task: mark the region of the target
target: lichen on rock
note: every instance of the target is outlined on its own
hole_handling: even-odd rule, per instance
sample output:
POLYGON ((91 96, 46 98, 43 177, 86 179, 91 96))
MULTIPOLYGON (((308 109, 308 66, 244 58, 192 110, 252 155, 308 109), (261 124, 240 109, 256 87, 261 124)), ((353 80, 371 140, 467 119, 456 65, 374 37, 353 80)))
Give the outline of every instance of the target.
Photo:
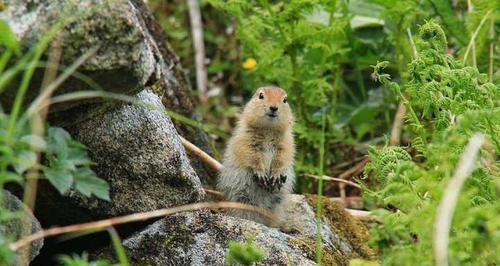
MULTIPOLYGON (((31 211, 22 201, 8 191, 0 189, 0 205, 3 211, 11 212, 14 216, 10 219, 5 219, 6 217, 0 222, 0 231, 2 236, 10 237, 16 240, 27 234, 35 233, 42 230, 40 223, 33 215, 31 211)), ((32 260, 38 255, 43 245, 44 239, 40 239, 35 241, 26 247, 20 249, 17 253, 27 255, 28 262, 32 260)), ((16 261, 16 265, 19 265, 20 261, 16 261)))
MULTIPOLYGON (((289 205, 287 209, 287 228, 273 228, 248 220, 225 215, 224 211, 216 212, 205 210, 179 214, 159 220, 142 231, 124 240, 123 243, 132 265, 224 265, 230 241, 244 242, 251 236, 253 245, 264 252, 264 260, 255 265, 315 265, 316 227, 314 209, 303 195, 291 195, 289 205)), ((355 258, 373 259, 373 254, 363 241, 366 231, 363 226, 342 209, 328 207, 322 222, 322 240, 323 254, 322 261, 324 265, 348 265, 350 259, 355 258), (345 228, 353 228, 347 235, 339 231, 345 228), (338 227, 340 223, 345 223, 342 228, 331 228, 338 227), (333 223, 331 219, 339 219, 333 223)), ((113 252, 109 249, 96 254, 96 257, 114 258, 113 252)))
MULTIPOLYGON (((323 198, 321 202, 323 219, 329 224, 331 230, 333 231, 350 244, 352 251, 350 258, 361 258, 369 260, 375 260, 375 252, 367 245, 369 238, 369 232, 365 225, 360 221, 353 217, 341 206, 337 203, 327 198, 323 198)), ((306 197, 308 204, 316 210, 318 201, 318 198, 314 195, 307 195, 306 197)))

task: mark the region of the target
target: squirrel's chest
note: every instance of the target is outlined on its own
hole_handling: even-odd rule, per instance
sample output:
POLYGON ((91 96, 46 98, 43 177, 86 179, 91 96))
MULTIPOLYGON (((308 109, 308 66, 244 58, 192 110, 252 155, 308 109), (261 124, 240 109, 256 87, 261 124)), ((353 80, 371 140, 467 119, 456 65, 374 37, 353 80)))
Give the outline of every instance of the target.
POLYGON ((263 152, 263 156, 266 170, 269 171, 271 166, 271 162, 272 162, 275 155, 276 148, 271 145, 264 148, 262 152, 263 152))
POLYGON ((269 171, 274 157, 276 156, 277 150, 278 150, 274 141, 268 141, 263 140, 254 142, 253 147, 258 154, 262 157, 266 171, 269 171))

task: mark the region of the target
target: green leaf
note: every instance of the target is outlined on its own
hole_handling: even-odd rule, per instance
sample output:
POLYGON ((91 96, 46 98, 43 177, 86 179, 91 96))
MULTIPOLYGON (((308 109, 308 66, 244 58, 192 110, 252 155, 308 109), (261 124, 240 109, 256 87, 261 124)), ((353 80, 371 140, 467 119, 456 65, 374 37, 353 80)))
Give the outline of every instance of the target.
POLYGON ((14 166, 15 171, 20 175, 21 175, 28 169, 34 166, 37 162, 37 155, 34 151, 25 150, 20 152, 17 156, 16 160, 17 162, 14 166))
POLYGON ((71 186, 73 183, 73 177, 70 172, 54 169, 48 168, 44 170, 44 172, 45 176, 56 189, 62 194, 66 192, 71 186))
POLYGON ((385 9, 380 5, 379 4, 364 0, 352 0, 348 2, 348 8, 351 14, 355 15, 372 17, 373 18, 381 18, 382 13, 385 9))
POLYGON ((47 144, 45 140, 41 137, 36 135, 26 135, 22 137, 21 136, 20 141, 29 145, 33 147, 38 149, 43 150, 46 148, 47 144))
POLYGON ((5 173, 0 173, 0 183, 1 183, 15 182, 20 184, 24 181, 23 177, 17 174, 10 172, 3 172, 5 173))
POLYGON ((68 151, 68 156, 66 160, 71 164, 75 166, 77 166, 90 165, 92 162, 88 157, 85 151, 85 150, 78 149, 76 148, 70 148, 68 151))
POLYGON ((0 222, 4 222, 13 220, 14 219, 20 219, 23 217, 23 213, 20 211, 9 211, 8 209, 4 208, 0 208, 0 222))
POLYGON ((59 158, 63 158, 67 157, 68 149, 68 142, 67 144, 68 139, 72 139, 68 132, 61 128, 55 127, 50 127, 48 131, 49 143, 50 141, 49 149, 50 147, 50 152, 53 153, 57 154, 59 158))
POLYGON ((71 160, 64 158, 65 159, 61 159, 55 160, 55 163, 53 164, 53 168, 57 169, 60 171, 64 171, 71 172, 71 173, 76 170, 76 167, 71 160))
POLYGON ((84 251, 81 255, 75 254, 71 256, 67 255, 63 255, 58 258, 59 262, 63 264, 61 265, 68 266, 109 266, 114 265, 116 264, 112 264, 105 260, 89 261, 88 254, 84 251))
POLYGON ((10 248, 9 247, 10 241, 2 234, 0 234, 0 265, 15 265, 13 264, 14 262, 16 257, 16 253, 10 248))
POLYGON ((17 38, 11 30, 8 24, 4 20, 0 20, 0 44, 4 45, 7 49, 11 49, 17 53, 15 54, 20 54, 20 47, 17 38))
POLYGON ((234 241, 229 241, 229 250, 226 256, 226 262, 230 264, 235 263, 246 265, 251 265, 264 259, 264 254, 262 250, 258 247, 253 244, 253 238, 249 238, 246 243, 242 243, 234 241))
POLYGON ((324 25, 324 26, 328 26, 330 22, 330 15, 321 4, 314 7, 314 9, 309 14, 305 14, 307 21, 324 25))
POLYGON ((75 177, 75 189, 89 198, 93 193, 97 197, 101 199, 109 201, 110 200, 109 195, 109 186, 106 181, 97 177, 93 171, 87 168, 82 168, 77 170, 75 177))
POLYGON ((355 16, 351 19, 350 24, 352 29, 364 28, 373 27, 381 27, 385 24, 384 20, 376 18, 364 16, 355 16))
POLYGON ((436 11, 443 20, 444 23, 449 27, 445 28, 450 31, 457 40, 459 41, 460 45, 465 46, 467 45, 468 41, 466 28, 463 22, 461 22, 457 15, 456 16, 455 11, 449 1, 436 0, 431 0, 431 2, 434 7, 436 11))
POLYGON ((110 236, 112 241, 113 248, 118 258, 119 262, 121 266, 128 266, 130 265, 127 258, 125 250, 122 244, 119 236, 115 229, 111 226, 108 230, 110 236))

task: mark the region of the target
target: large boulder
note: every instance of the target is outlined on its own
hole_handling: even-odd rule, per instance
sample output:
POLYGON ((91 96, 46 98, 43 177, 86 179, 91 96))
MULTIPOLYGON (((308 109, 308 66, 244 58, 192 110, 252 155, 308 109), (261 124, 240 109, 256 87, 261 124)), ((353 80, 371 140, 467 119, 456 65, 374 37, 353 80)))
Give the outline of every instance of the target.
POLYGON ((89 148, 89 155, 96 164, 93 168, 100 177, 106 179, 110 186, 111 202, 85 197, 75 191, 71 191, 65 195, 65 201, 70 202, 77 208, 67 208, 51 211, 53 202, 59 197, 54 190, 48 188, 41 194, 37 205, 40 219, 47 224, 53 224, 64 221, 64 223, 95 219, 169 207, 199 201, 205 196, 204 191, 196 174, 190 165, 176 131, 170 119, 165 114, 165 109, 157 95, 146 89, 136 96, 138 103, 122 105, 68 127, 69 132, 89 148), (51 203, 45 207, 44 202, 51 203))
MULTIPOLYGON (((140 18, 137 10, 129 1, 95 1, 91 0, 77 1, 52 0, 30 1, 9 0, 4 2, 6 7, 0 14, 0 18, 8 23, 25 51, 37 45, 41 38, 53 29, 58 22, 65 22, 66 26, 56 35, 55 39, 61 42, 61 49, 60 70, 63 70, 92 48, 98 47, 97 52, 79 67, 78 72, 88 77, 106 91, 128 94, 136 94, 155 73, 157 69, 153 48, 146 40, 148 32, 142 27, 140 18)), ((75 76, 65 82, 58 90, 58 94, 78 90, 93 89, 90 84, 75 76)), ((27 101, 32 100, 39 92, 41 82, 45 69, 36 72, 26 96, 27 101)), ((2 102, 8 110, 16 92, 17 84, 12 81, 10 88, 2 96, 2 102)), ((68 123, 76 123, 81 119, 85 119, 85 114, 78 112, 73 112, 60 118, 68 123)), ((51 112, 55 112, 83 104, 82 103, 67 103, 52 107, 51 112)))
MULTIPOLYGON (((314 208, 310 205, 314 199, 307 199, 303 196, 294 195, 290 198, 287 210, 287 233, 277 228, 271 228, 255 222, 205 210, 179 214, 159 220, 142 231, 126 239, 122 243, 132 265, 224 265, 228 247, 230 241, 246 242, 249 238, 253 238, 253 244, 264 252, 264 260, 257 265, 315 265, 315 254, 316 226, 314 208)), ((365 245, 368 235, 365 227, 333 202, 325 201, 325 213, 321 224, 322 246, 323 254, 322 265, 347 265, 350 259, 359 257, 367 259, 373 259, 373 252, 365 245), (338 222, 332 221, 332 214, 338 222)), ((98 257, 113 258, 113 253, 110 248, 96 255, 98 257)))
MULTIPOLYGON (((97 88, 110 92, 133 95, 147 88, 157 94, 168 109, 194 119, 198 118, 190 91, 190 85, 175 53, 170 49, 159 26, 154 20, 143 0, 82 0, 76 1, 54 0, 5 0, 4 9, 0 11, 0 19, 6 21, 20 41, 23 51, 27 51, 35 46, 58 22, 67 21, 67 25, 55 37, 62 45, 59 73, 90 50, 98 47, 97 52, 80 66, 77 72, 59 87, 56 94, 84 90, 93 90, 97 88)), ((79 123, 96 114, 95 109, 99 108, 102 113, 122 103, 106 101, 100 98, 69 102, 51 106, 49 117, 51 124, 65 127, 79 123)), ((175 123, 177 130, 185 137, 206 151, 210 151, 206 134, 197 128, 175 123)), ((29 102, 39 94, 45 70, 41 68, 35 72, 25 98, 25 102, 29 102)), ((15 77, 0 99, 0 103, 7 111, 11 106, 21 79, 15 77)), ((196 162, 196 170, 206 176, 206 168, 196 162)), ((41 62, 46 62, 48 56, 44 55, 41 62)), ((46 54, 51 50, 47 49, 46 54)))
MULTIPOLYGON (((4 220, 0 222, 0 235, 17 240, 24 236, 38 232, 42 229, 39 222, 33 215, 31 211, 16 197, 9 192, 2 189, 0 193, 2 197, 0 204, 3 210, 9 211, 11 213, 16 215, 10 219, 4 220)), ((43 239, 32 242, 29 246, 19 249, 18 254, 24 254, 28 260, 23 263, 19 260, 19 255, 16 259, 18 260, 12 265, 27 265, 28 262, 33 260, 39 253, 44 243, 43 239)))
MULTIPOLYGON (((145 106, 136 106, 132 104, 124 105, 94 118, 82 122, 69 128, 70 132, 79 140, 89 148, 91 157, 96 164, 95 170, 100 176, 105 177, 111 188, 111 203, 101 202, 106 214, 117 215, 180 205, 201 200, 204 194, 200 181, 190 165, 176 131, 169 117, 165 115, 165 109, 157 95, 146 89, 137 95, 137 99, 145 106)), ((90 206, 100 206, 92 204, 84 204, 90 206)))
MULTIPOLYGON (((75 223, 106 217, 161 208, 198 201, 204 197, 200 182, 179 140, 175 126, 165 112, 165 107, 189 117, 196 117, 193 101, 190 96, 189 85, 175 55, 163 41, 158 25, 154 21, 143 1, 121 0, 85 0, 75 1, 53 0, 6 0, 4 9, 0 13, 0 19, 5 20, 19 39, 24 52, 33 47, 59 22, 65 20, 70 22, 55 37, 61 44, 60 72, 96 46, 98 51, 80 66, 77 73, 62 84, 55 94, 84 90, 93 90, 96 84, 105 91, 129 95, 139 102, 150 106, 135 106, 131 104, 99 98, 88 100, 63 103, 50 107, 49 120, 52 125, 65 127, 77 140, 88 146, 90 157, 96 164, 93 168, 98 176, 109 182, 111 189, 111 203, 86 197, 72 190, 62 197, 45 182, 41 183, 39 197, 37 201, 37 212, 42 223, 48 225, 75 223), (81 76, 89 77, 93 82, 89 82, 81 76)), ((177 125, 184 137, 206 147, 206 135, 198 129, 177 125)), ((45 69, 36 70, 25 99, 27 103, 38 95, 45 69)), ((6 92, 2 94, 0 101, 4 108, 9 109, 17 89, 16 77, 6 92)), ((46 62, 47 54, 41 60, 46 62)))

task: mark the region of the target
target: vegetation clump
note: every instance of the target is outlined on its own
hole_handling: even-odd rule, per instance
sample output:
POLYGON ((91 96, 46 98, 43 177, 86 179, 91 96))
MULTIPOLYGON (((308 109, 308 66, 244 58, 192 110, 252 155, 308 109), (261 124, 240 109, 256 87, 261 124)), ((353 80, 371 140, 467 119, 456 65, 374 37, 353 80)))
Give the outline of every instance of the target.
MULTIPOLYGON (((353 250, 350 259, 355 258, 363 258, 369 260, 375 260, 375 255, 372 249, 367 244, 369 237, 368 231, 365 225, 359 220, 353 217, 341 206, 327 198, 322 198, 321 201, 323 215, 328 221, 330 225, 330 229, 351 245, 353 250)), ((307 202, 315 209, 317 205, 318 197, 314 195, 307 195, 307 202)))
MULTIPOLYGON (((349 258, 348 258, 338 250, 332 250, 329 248, 324 248, 321 260, 321 265, 336 265, 340 266, 349 265, 349 258)), ((302 239, 294 238, 290 240, 291 244, 300 248, 307 256, 310 260, 315 260, 316 256, 315 252, 316 250, 316 245, 315 241, 308 239, 302 239)))
POLYGON ((257 262, 264 260, 264 254, 262 250, 253 244, 253 239, 249 238, 245 243, 234 241, 229 241, 229 250, 227 254, 226 253, 225 263, 229 265, 237 263, 243 265, 252 265, 257 262))
MULTIPOLYGON (((297 193, 317 193, 319 197, 309 196, 308 203, 331 224, 331 230, 347 241, 353 249, 352 257, 346 256, 340 250, 321 246, 321 226, 318 221, 318 239, 289 238, 311 259, 322 265, 439 265, 433 252, 440 206, 469 140, 479 132, 486 140, 480 151, 480 158, 461 189, 453 216, 446 254, 451 265, 496 265, 500 263, 500 168, 498 158, 500 150, 500 71, 499 18, 500 2, 488 0, 453 1, 379 0, 298 0, 294 1, 244 0, 171 1, 147 0, 185 68, 190 68, 195 53, 208 77, 207 100, 196 106, 206 121, 183 117, 194 109, 190 100, 186 107, 189 112, 167 112, 178 123, 198 128, 210 134, 215 154, 234 127, 238 108, 257 86, 275 84, 286 89, 297 120, 295 131, 298 150, 296 157, 297 193), (337 205, 321 196, 349 198, 363 194, 364 206, 381 219, 369 230, 337 205), (336 176, 351 180, 360 175, 364 166, 364 184, 351 186, 322 182, 305 176, 336 176), (189 40, 190 29, 204 31, 205 53, 189 40), (189 14, 194 12, 187 2, 200 4, 202 25, 190 25, 189 14), (383 146, 385 135, 398 130, 396 118, 399 114, 407 119, 390 145, 383 146)), ((45 179, 61 194, 78 194, 110 201, 109 185, 94 174, 86 147, 74 140, 64 129, 47 125, 46 114, 58 87, 71 87, 64 80, 73 75, 94 88, 109 89, 111 78, 107 74, 96 84, 75 70, 94 54, 104 57, 114 39, 126 41, 122 47, 140 47, 142 52, 120 57, 120 68, 134 68, 124 58, 149 58, 149 50, 139 42, 148 34, 141 24, 149 24, 149 18, 121 17, 110 24, 100 19, 99 5, 94 5, 84 14, 94 14, 84 28, 72 28, 81 15, 68 4, 69 11, 55 10, 62 18, 37 31, 38 41, 21 46, 10 26, 21 27, 24 33, 33 25, 44 25, 44 9, 37 6, 49 1, 35 1, 15 10, 0 0, 0 99, 5 100, 0 103, 0 195, 6 183, 25 190, 24 202, 31 208, 35 203, 38 180, 45 179), (86 28, 100 42, 77 60, 60 61, 56 47, 63 46, 62 55, 78 52, 85 44, 86 28), (12 23, 4 19, 37 10, 34 23, 12 23), (48 73, 54 60, 61 64, 40 86, 34 86, 42 68, 48 73), (69 27, 74 37, 61 39, 57 35, 69 27), (142 29, 128 27, 137 22, 142 29), (111 32, 102 31, 115 24, 111 32), (36 100, 28 103, 32 95, 36 100)), ((193 229, 176 221, 163 231, 171 233, 159 239, 152 236, 129 252, 162 254, 182 262, 175 248, 188 249, 194 241, 193 229)), ((161 99, 168 105, 169 101, 186 99, 178 88, 189 86, 165 73, 151 70, 155 75, 147 75, 131 91, 148 88, 160 94, 168 91, 174 96, 161 99)), ((249 240, 245 243, 230 242, 226 262, 247 265, 262 262, 266 253, 249 240)), ((23 258, 11 248, 18 235, 0 233, 0 265, 12 264, 23 258)), ((59 263, 66 265, 112 265, 102 260, 92 262, 81 247, 81 255, 61 255, 59 263)), ((129 264, 117 233, 109 229, 120 266, 129 264)), ((148 10, 134 1, 104 1, 107 8, 122 3, 135 12, 148 10)), ((0 206, 0 223, 14 221, 20 215, 0 206)), ((214 242, 226 247, 228 230, 221 226, 214 242)), ((154 51, 146 63, 152 67, 162 59, 154 51)), ((178 58, 168 58, 168 70, 177 69, 178 58)), ((136 76, 119 71, 119 77, 136 80, 136 76)), ((151 264, 150 256, 130 263, 151 264)), ((78 100, 84 93, 57 99, 78 100)), ((132 85, 136 83, 119 80, 118 84, 132 85)), ((152 44, 150 48, 170 49, 152 44)), ((186 185, 180 181, 175 184, 182 188, 186 185)))
POLYGON ((465 146, 472 135, 479 132, 488 138, 481 152, 481 158, 462 190, 453 217, 449 246, 450 261, 457 265, 494 265, 500 261, 500 257, 498 253, 500 225, 498 218, 500 211, 499 199, 500 191, 498 180, 500 173, 496 160, 500 150, 498 143, 500 132, 500 87, 488 82, 486 76, 473 67, 464 66, 446 52, 447 42, 443 31, 439 25, 431 21, 420 27, 417 43, 418 55, 409 66, 410 81, 402 88, 396 83, 390 81, 388 75, 378 73, 385 63, 380 63, 375 66, 375 76, 396 93, 405 104, 409 111, 407 118, 411 144, 417 151, 413 159, 404 148, 387 146, 381 149, 371 148, 369 152, 372 159, 365 169, 365 177, 370 177, 378 182, 378 186, 364 189, 365 200, 382 208, 373 211, 382 216, 382 223, 374 226, 371 230, 370 244, 380 253, 384 265, 409 265, 415 262, 432 264, 435 259, 433 252, 434 225, 439 215, 437 211, 445 189, 457 165, 465 146))

